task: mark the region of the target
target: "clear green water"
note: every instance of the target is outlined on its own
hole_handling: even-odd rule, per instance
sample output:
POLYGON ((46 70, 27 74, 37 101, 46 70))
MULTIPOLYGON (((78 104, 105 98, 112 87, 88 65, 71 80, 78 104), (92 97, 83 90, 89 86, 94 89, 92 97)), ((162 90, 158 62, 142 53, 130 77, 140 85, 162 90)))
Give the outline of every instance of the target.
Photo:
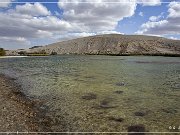
POLYGON ((48 111, 47 115, 53 119, 52 123, 51 123, 53 131, 88 131, 86 132, 96 131, 100 132, 117 131, 126 132, 129 126, 136 125, 143 125, 146 131, 156 132, 179 131, 180 121, 180 57, 166 57, 124 56, 76 56, 70 55, 68 56, 38 57, 16 58, 0 59, 0 73, 4 73, 12 76, 18 79, 18 82, 22 84, 25 93, 29 96, 43 99, 48 107, 48 111), (176 126, 176 130, 169 130, 169 126, 176 126))

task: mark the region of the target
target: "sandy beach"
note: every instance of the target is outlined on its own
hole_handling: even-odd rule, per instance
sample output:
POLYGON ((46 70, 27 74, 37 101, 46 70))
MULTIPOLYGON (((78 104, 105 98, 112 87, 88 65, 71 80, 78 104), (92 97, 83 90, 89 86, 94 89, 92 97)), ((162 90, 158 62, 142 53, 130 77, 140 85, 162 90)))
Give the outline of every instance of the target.
POLYGON ((1 111, 0 112, 0 132, 37 132, 50 131, 48 124, 50 120, 45 117, 45 112, 43 109, 39 109, 41 105, 41 101, 37 100, 31 100, 27 97, 21 91, 21 87, 17 84, 16 84, 12 78, 0 74, 0 103, 1 101, 0 107, 1 111))

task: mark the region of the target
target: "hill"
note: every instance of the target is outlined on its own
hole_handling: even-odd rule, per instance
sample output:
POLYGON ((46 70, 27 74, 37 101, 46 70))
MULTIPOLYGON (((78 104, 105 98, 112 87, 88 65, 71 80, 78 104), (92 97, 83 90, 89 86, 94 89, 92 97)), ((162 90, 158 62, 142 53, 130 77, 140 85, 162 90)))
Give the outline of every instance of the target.
POLYGON ((29 49, 25 50, 25 51, 29 53, 45 51, 47 54, 51 54, 52 52, 58 54, 83 54, 110 55, 164 55, 173 56, 175 55, 180 56, 180 40, 173 40, 160 37, 151 36, 135 35, 128 35, 112 34, 109 34, 105 35, 100 35, 81 38, 65 41, 55 43, 41 47, 29 49))

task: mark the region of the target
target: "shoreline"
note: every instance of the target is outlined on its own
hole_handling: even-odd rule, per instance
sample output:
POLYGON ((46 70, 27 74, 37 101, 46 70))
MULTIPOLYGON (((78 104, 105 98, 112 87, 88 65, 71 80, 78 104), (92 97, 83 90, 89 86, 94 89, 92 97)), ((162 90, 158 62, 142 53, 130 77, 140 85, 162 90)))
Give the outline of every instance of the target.
POLYGON ((5 58, 20 58, 29 57, 27 56, 0 56, 0 58, 4 59, 5 58))
POLYGON ((141 53, 143 54, 139 53, 137 53, 127 54, 129 53, 125 54, 127 53, 121 54, 112 54, 108 53, 110 54, 106 53, 108 54, 101 53, 97 54, 85 53, 80 54, 74 53, 70 53, 72 54, 64 54, 48 55, 26 55, 22 56, 16 55, 13 56, 9 55, 5 56, 1 56, 0 58, 17 58, 32 57, 42 57, 53 56, 57 56, 68 55, 66 56, 71 55, 87 56, 90 55, 88 56, 96 55, 111 56, 154 56, 169 57, 180 57, 180 54, 176 54, 164 53, 165 54, 160 53, 156 53, 152 54, 144 53, 145 54, 141 53))
POLYGON ((0 132, 46 132, 51 131, 51 126, 50 124, 52 119, 46 116, 46 112, 47 110, 42 105, 43 103, 44 102, 38 99, 31 99, 24 94, 20 85, 15 82, 15 79, 10 77, 3 74, 0 74, 0 102, 1 102, 0 106, 1 110, 0 115, 0 132))

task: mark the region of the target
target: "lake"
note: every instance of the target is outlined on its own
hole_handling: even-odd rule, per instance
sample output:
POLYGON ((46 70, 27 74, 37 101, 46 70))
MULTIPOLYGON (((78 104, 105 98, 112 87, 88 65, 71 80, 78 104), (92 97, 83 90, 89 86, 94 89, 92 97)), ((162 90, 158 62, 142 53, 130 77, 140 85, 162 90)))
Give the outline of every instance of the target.
POLYGON ((157 132, 180 131, 177 129, 180 125, 180 57, 140 56, 105 56, 101 55, 94 56, 63 55, 61 56, 37 57, 11 58, 0 59, 0 72, 8 75, 17 79, 17 82, 21 84, 24 92, 28 97, 41 99, 44 101, 44 105, 47 109, 47 116, 53 119, 51 125, 52 131, 91 132, 126 132, 133 128, 137 128, 141 131, 157 132), (170 130, 169 126, 176 126, 175 130, 170 130))

